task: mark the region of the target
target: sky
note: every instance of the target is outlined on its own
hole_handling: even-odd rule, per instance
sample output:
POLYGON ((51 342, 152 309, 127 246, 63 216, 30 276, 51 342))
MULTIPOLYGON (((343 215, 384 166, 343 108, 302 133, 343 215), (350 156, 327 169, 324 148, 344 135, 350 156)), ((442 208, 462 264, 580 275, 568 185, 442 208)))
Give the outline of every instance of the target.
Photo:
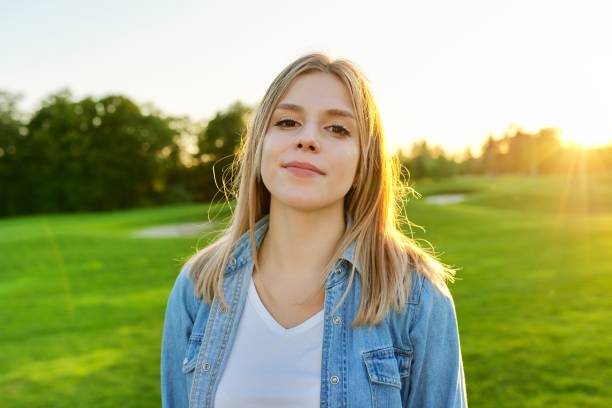
POLYGON ((540 0, 486 0, 356 1, 313 0, 297 2, 260 0, 186 1, 20 1, 0 1, 0 90, 24 94, 20 109, 33 112, 47 95, 68 87, 76 99, 120 93, 139 103, 152 103, 168 115, 188 115, 195 120, 206 120, 235 101, 255 104, 261 99, 270 83, 287 64, 307 52, 320 51, 333 57, 350 59, 364 72, 370 83, 392 148, 409 147, 416 139, 443 146, 448 152, 460 152, 469 146, 476 155, 489 132, 499 137, 512 123, 532 132, 544 127, 560 127, 563 142, 595 147, 612 141, 612 2, 605 0, 556 1, 540 0))

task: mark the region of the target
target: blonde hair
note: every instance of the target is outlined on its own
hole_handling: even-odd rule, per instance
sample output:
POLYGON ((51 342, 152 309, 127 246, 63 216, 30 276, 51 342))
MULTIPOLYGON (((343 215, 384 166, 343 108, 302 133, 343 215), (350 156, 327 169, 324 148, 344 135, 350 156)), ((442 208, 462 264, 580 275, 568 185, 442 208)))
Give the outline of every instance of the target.
MULTIPOLYGON (((296 77, 310 71, 319 71, 336 75, 345 85, 351 97, 358 125, 361 156, 357 171, 357 182, 344 197, 344 209, 353 219, 351 227, 347 228, 325 270, 330 271, 345 249, 355 240, 355 263, 360 265, 361 293, 360 306, 352 325, 375 325, 383 320, 391 307, 398 311, 409 301, 412 282, 411 271, 422 273, 448 296, 447 280, 454 280, 455 271, 440 262, 429 249, 421 248, 415 240, 404 235, 400 229, 400 224, 416 225, 400 215, 404 192, 415 192, 400 180, 401 168, 397 156, 387 153, 381 120, 367 78, 351 61, 344 59, 331 60, 326 54, 312 53, 300 57, 290 64, 275 78, 248 123, 245 136, 241 140, 240 147, 232 165, 233 172, 237 173, 230 191, 236 198, 236 205, 227 227, 213 243, 192 255, 188 262, 192 263, 190 272, 194 280, 197 295, 209 303, 217 297, 223 310, 227 308, 223 293, 223 275, 237 240, 248 230, 254 267, 259 269, 255 236, 255 223, 269 212, 270 194, 261 180, 260 167, 263 140, 273 112, 281 97, 296 77)), ((338 303, 341 304, 351 287, 355 273, 354 263, 349 273, 347 289, 338 303)))

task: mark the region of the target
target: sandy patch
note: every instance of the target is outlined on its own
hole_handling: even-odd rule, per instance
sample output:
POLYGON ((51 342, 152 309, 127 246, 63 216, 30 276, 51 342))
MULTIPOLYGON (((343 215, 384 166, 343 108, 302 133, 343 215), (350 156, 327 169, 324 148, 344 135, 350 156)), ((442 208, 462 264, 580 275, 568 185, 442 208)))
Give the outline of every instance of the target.
POLYGON ((133 236, 138 237, 154 238, 159 237, 165 237, 188 236, 197 235, 211 229, 216 226, 217 222, 201 222, 197 223, 192 223, 170 224, 147 228, 139 230, 133 233, 133 236))
POLYGON ((436 195, 429 196, 424 198, 425 202, 437 205, 441 205, 457 203, 461 202, 465 200, 466 196, 465 194, 440 194, 436 195))

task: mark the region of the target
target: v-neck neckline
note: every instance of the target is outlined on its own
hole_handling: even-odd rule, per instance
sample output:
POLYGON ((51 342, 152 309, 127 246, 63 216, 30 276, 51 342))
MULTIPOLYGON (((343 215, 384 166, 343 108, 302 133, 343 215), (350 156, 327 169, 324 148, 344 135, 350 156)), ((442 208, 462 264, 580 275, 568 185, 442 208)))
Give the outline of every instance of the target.
POLYGON ((264 305, 260 298, 251 275, 248 296, 251 302, 251 303, 262 319, 271 330, 278 334, 285 335, 289 335, 304 332, 322 322, 324 315, 324 308, 301 323, 290 328, 286 328, 276 321, 276 320, 270 313, 264 305))

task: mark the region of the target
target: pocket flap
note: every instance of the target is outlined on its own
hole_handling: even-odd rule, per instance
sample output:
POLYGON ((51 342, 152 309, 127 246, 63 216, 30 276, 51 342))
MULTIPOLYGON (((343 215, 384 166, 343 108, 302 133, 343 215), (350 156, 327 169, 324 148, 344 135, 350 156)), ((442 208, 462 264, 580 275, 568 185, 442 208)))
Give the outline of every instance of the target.
POLYGON ((194 370, 197 362, 198 353, 201 345, 203 335, 199 334, 192 334, 189 338, 183 363, 182 368, 183 373, 187 373, 194 370))
POLYGON ((393 386, 401 388, 401 378, 409 375, 412 356, 412 352, 391 346, 383 348, 369 351, 363 353, 363 357, 368 375, 371 382, 393 386))

